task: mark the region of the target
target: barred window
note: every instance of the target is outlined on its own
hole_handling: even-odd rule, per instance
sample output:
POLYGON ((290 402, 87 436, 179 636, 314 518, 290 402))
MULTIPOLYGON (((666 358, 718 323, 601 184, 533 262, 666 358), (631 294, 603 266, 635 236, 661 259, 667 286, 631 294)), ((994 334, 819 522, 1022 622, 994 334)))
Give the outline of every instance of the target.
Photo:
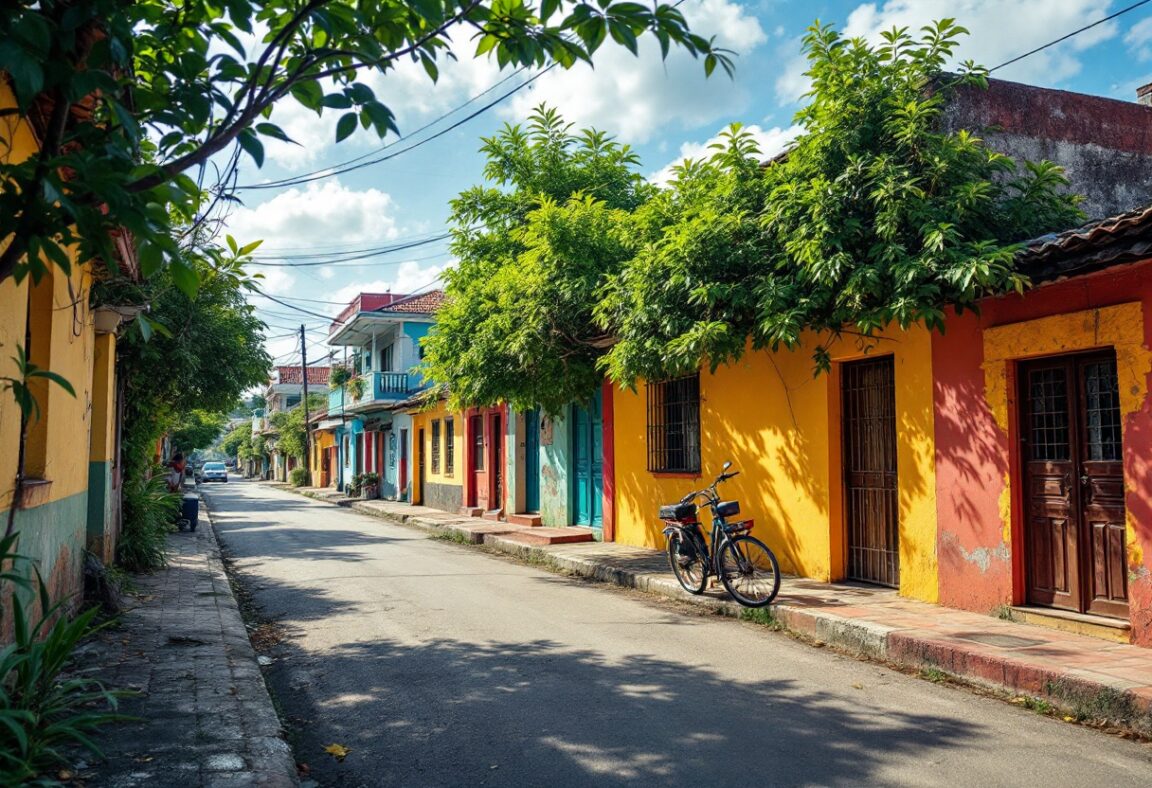
POLYGON ((648 470, 652 472, 669 472, 698 473, 700 469, 700 421, 699 374, 694 374, 658 383, 649 383, 647 387, 647 414, 648 470))
POLYGON ((440 420, 432 420, 431 425, 431 470, 433 474, 438 474, 440 470, 440 457, 441 447, 440 443, 441 425, 440 420))
POLYGON ((454 420, 447 417, 444 421, 445 447, 444 470, 445 476, 452 476, 454 471, 454 420))

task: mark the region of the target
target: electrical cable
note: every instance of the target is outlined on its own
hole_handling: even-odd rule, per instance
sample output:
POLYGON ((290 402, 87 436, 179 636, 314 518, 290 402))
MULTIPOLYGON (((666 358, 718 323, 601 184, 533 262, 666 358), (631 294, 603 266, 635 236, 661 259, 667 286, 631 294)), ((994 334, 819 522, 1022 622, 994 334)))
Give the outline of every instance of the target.
POLYGON ((1082 33, 1099 25, 1105 23, 1130 12, 1151 2, 1152 0, 1141 0, 1112 14, 1095 21, 1063 36, 989 69, 987 73, 992 73, 1009 65, 1013 64, 1082 33))
POLYGON ((556 67, 558 63, 554 62, 514 88, 449 126, 429 136, 395 152, 349 165, 335 167, 313 174, 259 184, 237 185, 235 190, 252 190, 285 188, 303 184, 347 173, 390 160, 435 140, 447 134, 472 120, 532 83, 556 67))
POLYGON ((449 232, 423 240, 386 247, 380 247, 374 250, 366 250, 365 253, 345 257, 310 260, 308 255, 298 255, 288 258, 267 258, 250 260, 247 265, 263 267, 310 267, 330 265, 359 261, 420 247, 445 240, 450 237, 449 232), (272 259, 278 260, 297 259, 297 262, 268 262, 272 259))

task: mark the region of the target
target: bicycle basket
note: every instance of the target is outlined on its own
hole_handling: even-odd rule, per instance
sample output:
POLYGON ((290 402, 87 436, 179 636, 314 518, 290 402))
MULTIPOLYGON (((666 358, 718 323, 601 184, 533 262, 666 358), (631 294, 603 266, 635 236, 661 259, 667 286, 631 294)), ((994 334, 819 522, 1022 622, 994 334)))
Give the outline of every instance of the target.
POLYGON ((661 520, 679 521, 688 522, 695 521, 696 517, 697 508, 694 503, 679 503, 661 506, 658 515, 661 520))

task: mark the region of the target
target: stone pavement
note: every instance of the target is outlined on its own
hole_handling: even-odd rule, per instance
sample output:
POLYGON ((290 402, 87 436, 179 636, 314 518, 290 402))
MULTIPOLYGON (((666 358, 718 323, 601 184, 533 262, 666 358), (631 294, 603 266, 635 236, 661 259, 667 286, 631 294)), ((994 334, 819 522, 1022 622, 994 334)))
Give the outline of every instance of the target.
POLYGON ((109 726, 96 739, 108 760, 81 764, 77 776, 89 786, 206 786, 210 788, 240 786, 294 786, 299 784, 290 748, 281 736, 280 725, 222 565, 216 537, 202 505, 197 532, 173 533, 169 538, 169 567, 152 575, 132 577, 136 592, 119 623, 84 646, 80 659, 110 686, 140 693, 122 700, 121 711, 140 720, 109 726))
MULTIPOLYGON (((1059 713, 1152 736, 1152 650, 1042 626, 905 599, 892 590, 853 584, 828 584, 801 578, 785 578, 779 597, 770 609, 772 624, 811 641, 831 646, 841 651, 921 672, 934 679, 952 679, 1015 696, 1018 702, 1040 698, 1059 713)), ((683 591, 670 573, 663 551, 606 543, 532 545, 517 537, 519 531, 540 531, 549 529, 512 526, 399 502, 353 500, 329 489, 304 488, 294 491, 397 523, 418 527, 582 576, 708 607, 719 614, 741 617, 747 612, 718 590, 694 598, 683 591)))

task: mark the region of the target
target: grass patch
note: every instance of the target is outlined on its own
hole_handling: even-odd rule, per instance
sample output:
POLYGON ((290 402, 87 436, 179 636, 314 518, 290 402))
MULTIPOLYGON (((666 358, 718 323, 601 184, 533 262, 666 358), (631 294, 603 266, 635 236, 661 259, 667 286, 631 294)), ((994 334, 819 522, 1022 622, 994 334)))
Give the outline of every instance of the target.
POLYGON ((1012 606, 1006 604, 1002 604, 995 607, 992 611, 992 615, 1000 620, 1011 621, 1015 620, 1013 614, 1012 606))
POLYGON ((784 626, 779 620, 776 615, 774 610, 769 606, 758 608, 743 608, 740 613, 740 620, 752 623, 766 627, 774 631, 784 630, 784 626))
POLYGON ((471 537, 467 533, 451 529, 443 529, 430 534, 429 538, 434 540, 455 543, 470 546, 475 546, 475 543, 471 541, 471 537))
POLYGON ((951 680, 950 675, 944 671, 934 667, 921 668, 919 674, 922 679, 935 683, 945 683, 951 680))

